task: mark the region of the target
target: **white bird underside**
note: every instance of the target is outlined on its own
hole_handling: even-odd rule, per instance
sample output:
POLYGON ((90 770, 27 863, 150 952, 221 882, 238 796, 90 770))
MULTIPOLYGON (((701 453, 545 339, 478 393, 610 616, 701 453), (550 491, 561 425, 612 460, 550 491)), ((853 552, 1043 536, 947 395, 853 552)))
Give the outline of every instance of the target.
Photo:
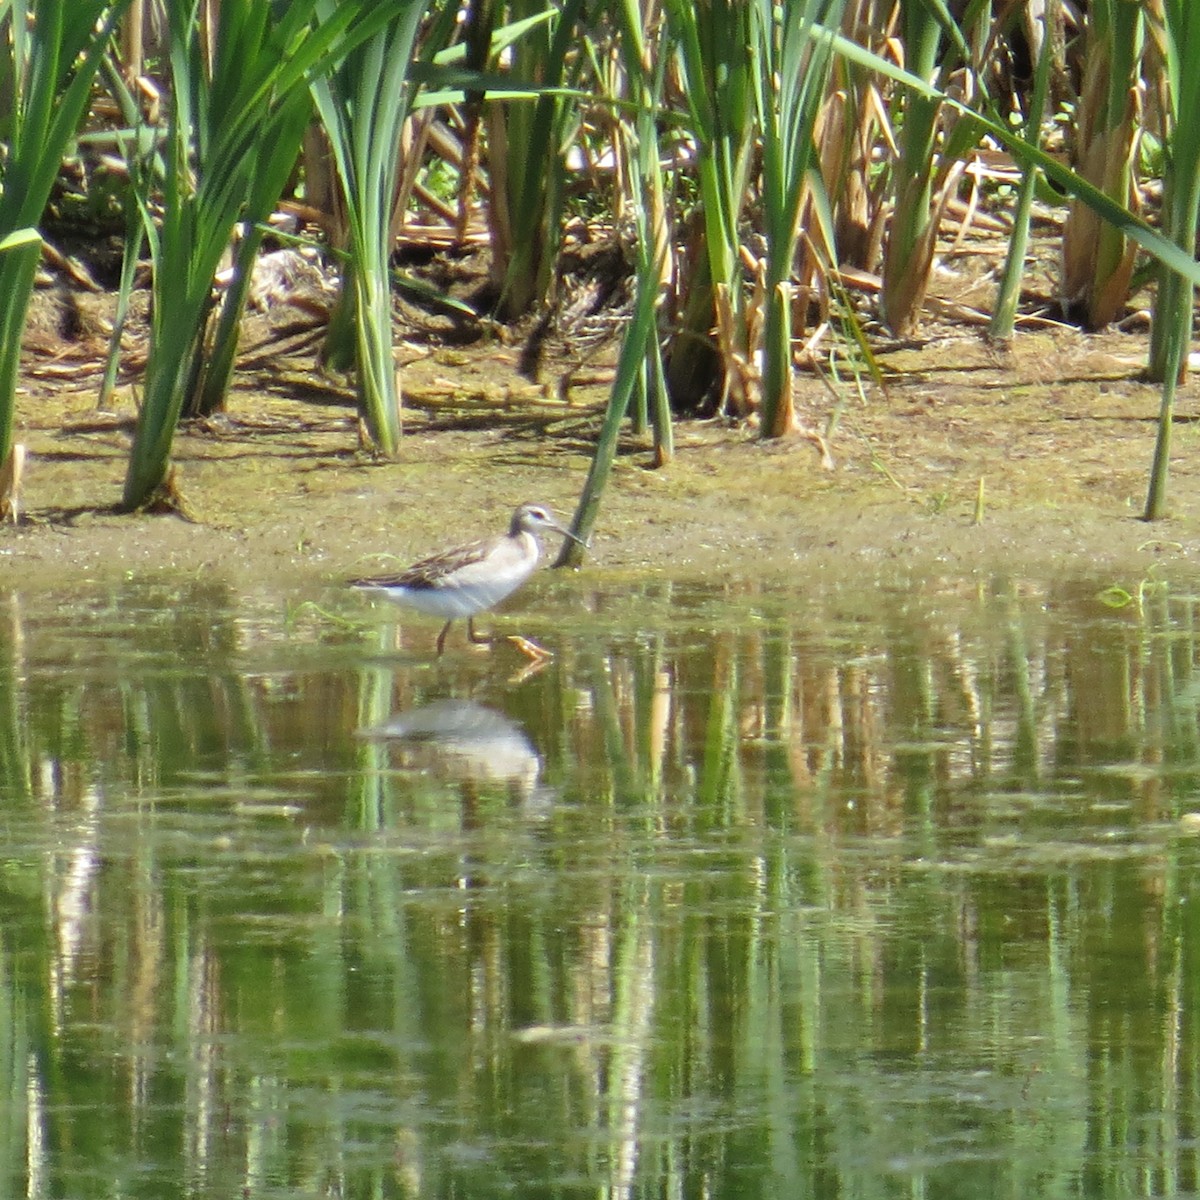
POLYGON ((407 583, 404 576, 391 580, 364 581, 356 585, 365 590, 379 592, 391 600, 427 614, 445 619, 463 618, 492 608, 522 585, 532 574, 538 562, 537 544, 530 534, 521 535, 533 545, 519 547, 511 540, 492 547, 488 555, 459 563, 441 577, 431 573, 424 579, 415 570, 409 573, 413 580, 407 583))

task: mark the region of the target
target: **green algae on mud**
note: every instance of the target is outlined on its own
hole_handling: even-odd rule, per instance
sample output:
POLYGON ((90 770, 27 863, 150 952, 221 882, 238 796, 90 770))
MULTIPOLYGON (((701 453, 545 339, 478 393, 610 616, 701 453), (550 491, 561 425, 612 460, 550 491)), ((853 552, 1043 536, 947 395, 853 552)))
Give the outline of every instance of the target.
MULTIPOLYGON (((718 421, 679 423, 676 460, 655 471, 646 444, 626 438, 602 510, 588 571, 664 572, 686 578, 754 577, 783 582, 838 575, 872 577, 1003 569, 1096 575, 1128 587, 1149 573, 1193 565, 1197 524, 1195 386, 1181 392, 1169 519, 1152 525, 1140 521, 1158 406, 1158 391, 1138 380, 1146 339, 1126 334, 1084 335, 1063 330, 1019 338, 1003 356, 953 330, 922 345, 881 354, 888 386, 845 408, 831 443, 836 468, 824 471, 811 444, 801 439, 760 442, 752 430, 718 421)), ((490 346, 414 361, 405 370, 406 428, 398 460, 382 463, 359 451, 349 393, 315 402, 239 387, 226 417, 181 429, 175 455, 181 488, 198 520, 116 513, 132 414, 99 417, 90 393, 32 379, 18 410, 18 437, 30 451, 21 525, 0 531, 0 558, 23 584, 148 571, 218 572, 232 579, 334 579, 383 562, 404 562, 447 541, 496 529, 519 501, 536 498, 569 515, 585 478, 603 390, 560 404, 518 374, 513 352, 490 346)), ((801 417, 820 427, 831 405, 826 386, 806 376, 799 389, 801 417)))

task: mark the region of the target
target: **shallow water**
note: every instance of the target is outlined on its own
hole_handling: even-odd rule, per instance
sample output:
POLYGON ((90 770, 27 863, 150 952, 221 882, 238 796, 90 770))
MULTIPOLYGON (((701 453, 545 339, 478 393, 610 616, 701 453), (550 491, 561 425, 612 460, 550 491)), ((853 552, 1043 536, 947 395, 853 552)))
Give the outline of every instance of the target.
POLYGON ((548 668, 526 676, 512 648, 470 649, 457 629, 441 662, 429 659, 437 622, 395 623, 338 592, 310 604, 203 583, 132 582, 75 596, 0 591, 0 1161, 9 1192, 34 1197, 290 1196, 1115 1196, 1197 1193, 1200 735, 1196 597, 1163 586, 1123 599, 1091 582, 986 581, 778 590, 630 581, 603 591, 544 576, 496 627, 537 637, 557 653, 548 668))

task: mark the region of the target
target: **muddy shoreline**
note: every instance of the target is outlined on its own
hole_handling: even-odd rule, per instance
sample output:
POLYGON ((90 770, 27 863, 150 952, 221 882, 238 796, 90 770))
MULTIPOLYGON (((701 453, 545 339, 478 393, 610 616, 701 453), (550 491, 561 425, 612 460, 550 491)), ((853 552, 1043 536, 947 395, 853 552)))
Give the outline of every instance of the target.
MULTIPOLYGON (((586 572, 802 583, 817 578, 867 578, 994 573, 1085 576, 1129 587, 1151 575, 1192 573, 1197 564, 1199 504, 1195 386, 1185 387, 1177 405, 1170 518, 1150 525, 1140 520, 1154 439, 1159 391, 1139 380, 1145 338, 1057 331, 1019 337, 1012 351, 1000 357, 972 337, 952 333, 882 357, 892 376, 886 389, 846 403, 831 440, 836 469, 826 470, 803 438, 762 444, 750 430, 715 421, 678 423, 676 460, 655 470, 645 439, 624 444, 603 506, 586 572)), ((367 570, 397 566, 443 544, 501 528, 516 503, 535 498, 570 516, 586 475, 603 387, 563 407, 516 374, 514 353, 495 348, 426 357, 405 370, 406 433, 398 460, 378 463, 359 450, 349 395, 316 403, 242 377, 225 418, 180 431, 175 457, 180 487, 194 518, 117 514, 132 409, 97 415, 91 386, 32 378, 18 408, 18 438, 29 450, 20 524, 0 528, 0 572, 10 587, 37 588, 155 573, 214 573, 234 584, 324 585, 367 570)), ((830 392, 816 380, 803 381, 800 411, 817 426, 830 415, 830 392)))

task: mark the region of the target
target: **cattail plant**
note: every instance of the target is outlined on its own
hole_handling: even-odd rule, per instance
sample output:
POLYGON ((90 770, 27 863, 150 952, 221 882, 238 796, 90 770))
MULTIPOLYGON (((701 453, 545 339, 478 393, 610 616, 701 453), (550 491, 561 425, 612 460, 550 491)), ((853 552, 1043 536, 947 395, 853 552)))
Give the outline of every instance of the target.
POLYGON ((899 0, 905 64, 908 73, 937 86, 926 89, 906 89, 902 94, 902 115, 894 173, 894 202, 884 250, 881 303, 883 320, 894 333, 904 336, 916 330, 930 278, 941 220, 947 203, 953 195, 980 132, 969 116, 972 110, 966 103, 978 90, 978 79, 965 38, 937 0, 899 0), (948 107, 944 101, 953 89, 960 101, 948 107), (956 112, 969 117, 946 121, 946 114, 956 112))
POLYGON ((754 405, 751 365, 745 353, 747 322, 753 319, 742 283, 740 228, 754 156, 754 66, 751 6, 738 0, 664 0, 667 28, 675 52, 687 132, 694 149, 699 208, 688 242, 688 290, 678 300, 679 318, 667 349, 667 378, 674 408, 686 411, 699 408, 717 375, 723 406, 743 415, 754 405), (716 328, 715 356, 711 339, 716 328))
MULTIPOLYGON (((763 436, 778 436, 794 430, 796 423, 793 401, 792 328, 793 291, 791 282, 801 214, 811 171, 814 183, 821 184, 814 168, 815 131, 825 95, 830 51, 828 38, 815 39, 814 31, 837 29, 843 5, 839 0, 786 0, 777 6, 770 0, 757 0, 753 7, 754 46, 759 64, 754 79, 757 124, 762 143, 761 196, 764 240, 761 409, 760 428, 763 436)), ((759 347, 750 344, 747 353, 756 357, 759 347)))
MULTIPOLYGON (((425 0, 401 0, 369 36, 343 54, 332 69, 314 77, 312 89, 341 183, 349 236, 349 262, 343 277, 343 300, 349 303, 356 335, 355 370, 360 411, 376 450, 389 456, 397 451, 400 433, 400 395, 393 355, 392 316, 389 263, 403 124, 411 107, 412 85, 409 76, 420 22, 426 8, 425 0)), ((330 0, 317 0, 321 28, 335 24, 345 6, 330 0)))
MULTIPOLYGON (((1076 110, 1074 157, 1077 172, 1121 208, 1130 209, 1135 199, 1134 177, 1139 108, 1138 85, 1144 30, 1143 6, 1126 0, 1092 0, 1085 29, 1083 83, 1076 110)), ((1062 303, 1079 314, 1089 329, 1103 328, 1120 314, 1126 302, 1134 263, 1135 248, 1119 227, 1101 219, 1093 208, 1077 199, 1072 204, 1063 236, 1062 303)))
MULTIPOLYGON (((565 92, 582 63, 582 56, 574 51, 581 34, 582 0, 568 0, 559 6, 553 23, 536 22, 506 51, 511 59, 508 69, 514 82, 532 86, 532 98, 508 100, 493 95, 484 105, 489 176, 488 219, 492 242, 492 283, 499 296, 498 313, 504 319, 514 319, 548 300, 557 269, 564 196, 565 155, 571 132, 578 127, 578 104, 565 92)), ((544 7, 524 0, 509 5, 511 19, 528 21, 544 7)))
MULTIPOLYGON (((141 202, 154 270, 152 327, 142 406, 127 469, 122 505, 129 511, 151 502, 168 477, 171 447, 181 413, 198 386, 208 325, 213 309, 213 279, 236 226, 250 206, 259 212, 268 209, 263 163, 272 181, 282 187, 280 163, 297 155, 308 86, 396 15, 415 6, 402 0, 346 3, 319 12, 321 0, 294 0, 285 6, 263 4, 255 0, 226 0, 219 8, 211 58, 206 51, 208 39, 197 0, 165 0, 173 101, 164 138, 164 174, 161 217, 156 217, 149 194, 141 202)), ((386 376, 394 378, 389 353, 386 376)))

